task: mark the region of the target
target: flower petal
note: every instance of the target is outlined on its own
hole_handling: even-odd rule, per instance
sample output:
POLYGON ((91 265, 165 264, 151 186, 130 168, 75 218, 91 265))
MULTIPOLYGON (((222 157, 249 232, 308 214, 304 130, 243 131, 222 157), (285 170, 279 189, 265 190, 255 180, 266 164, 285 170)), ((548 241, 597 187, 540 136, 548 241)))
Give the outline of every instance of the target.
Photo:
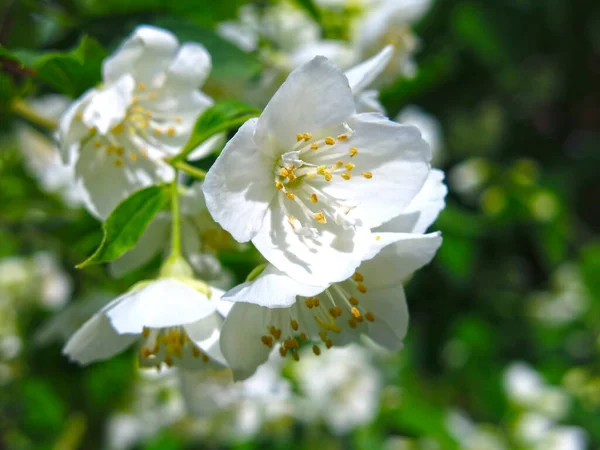
POLYGON ((125 117, 127 113, 127 108, 131 105, 133 97, 133 91, 135 87, 135 80, 129 75, 124 75, 114 83, 103 89, 96 91, 95 95, 89 97, 89 102, 83 109, 82 121, 88 128, 96 128, 100 134, 106 134, 113 127, 120 123, 125 117))
POLYGON ((346 71, 345 74, 348 79, 353 94, 356 95, 363 91, 367 87, 382 73, 392 57, 394 52, 393 46, 389 45, 384 48, 376 55, 366 60, 360 64, 346 71))
POLYGON ((327 286, 312 286, 298 282, 291 278, 270 263, 264 270, 255 280, 243 283, 228 291, 222 298, 232 302, 239 302, 250 303, 271 308, 289 307, 295 304, 297 295, 309 297, 315 295, 323 291, 327 286))
POLYGON ((122 301, 105 312, 115 329, 120 333, 142 333, 144 327, 153 328, 160 328, 184 325, 195 322, 208 316, 215 312, 218 302, 209 300, 206 296, 184 282, 171 278, 164 278, 149 283, 143 287, 129 292, 122 301))
MULTIPOLYGON (((112 327, 110 322, 102 310, 90 318, 68 341, 63 349, 63 354, 82 365, 95 361, 107 359, 119 353, 134 343, 140 337, 136 334, 127 334, 119 333, 112 327)), ((121 299, 117 299, 113 303, 118 303, 121 299)))
POLYGON ((204 351, 212 360, 222 366, 227 365, 221 351, 219 341, 220 333, 224 320, 219 314, 214 313, 196 322, 184 326, 185 330, 187 334, 197 347, 204 351))
POLYGON ((112 83, 125 74, 131 74, 139 82, 149 82, 156 74, 165 70, 175 55, 179 44, 176 37, 168 31, 157 27, 145 25, 136 28, 132 34, 113 55, 106 59, 103 64, 103 78, 105 83, 112 83))
POLYGON ((85 191, 83 199, 90 212, 100 218, 105 219, 120 202, 139 189, 165 181, 171 181, 174 175, 173 169, 161 160, 150 157, 139 157, 134 161, 127 157, 121 158, 114 154, 110 154, 103 149, 96 149, 90 141, 81 151, 75 167, 76 175, 82 182, 85 191))
POLYGON ((335 148, 336 153, 349 154, 351 148, 359 150, 351 160, 355 167, 352 177, 347 181, 335 176, 334 181, 323 185, 322 190, 332 197, 345 199, 347 203, 358 205, 347 215, 367 227, 373 229, 401 213, 410 203, 420 190, 425 182, 429 171, 430 150, 427 144, 421 137, 416 127, 398 124, 389 120, 377 113, 356 115, 348 122, 354 133, 345 141, 338 141, 335 148), (368 179, 360 174, 371 174, 368 179))
POLYGON ((180 48, 175 58, 166 71, 166 77, 165 84, 170 85, 171 89, 188 91, 202 86, 208 77, 212 67, 211 58, 209 54, 202 45, 195 43, 185 43, 180 48))
POLYGON ((309 132, 315 134, 319 131, 341 124, 354 113, 354 102, 348 81, 341 71, 324 57, 318 56, 311 61, 295 69, 271 99, 258 120, 255 138, 257 144, 261 150, 272 156, 278 156, 293 147, 296 143, 296 134, 309 132))
POLYGON ((409 320, 409 314, 402 284, 397 285, 384 290, 370 290, 360 298, 361 306, 374 315, 375 321, 367 323, 368 331, 368 336, 376 342, 389 350, 399 350, 403 345, 403 340, 407 332, 409 320))
POLYGON ((265 331, 267 315, 270 309, 247 303, 236 303, 230 312, 222 328, 220 343, 222 352, 229 366, 232 370, 236 381, 246 379, 256 371, 257 367, 267 360, 271 349, 261 342, 261 337, 265 331))
POLYGON ((317 224, 312 217, 313 223, 303 223, 305 227, 314 227, 314 235, 300 233, 294 230, 290 222, 290 216, 301 217, 302 212, 295 202, 279 199, 273 201, 264 219, 264 226, 254 238, 252 242, 265 258, 278 269, 298 282, 314 286, 321 286, 346 279, 351 275, 359 264, 368 244, 369 230, 361 227, 357 228, 352 227, 346 228, 330 218, 326 224, 317 224), (289 202, 284 209, 282 202, 289 202))
POLYGON ((158 214, 150 223, 138 241, 135 247, 116 260, 112 261, 109 265, 109 272, 114 278, 119 278, 131 271, 144 265, 149 262, 168 245, 170 233, 170 228, 171 222, 168 217, 158 214))
POLYGON ((74 163, 74 157, 73 147, 78 145, 81 140, 89 134, 89 129, 84 125, 82 121, 76 118, 77 114, 83 111, 83 110, 89 102, 97 93, 97 89, 90 89, 71 105, 62 115, 59 122, 59 126, 57 134, 60 147, 61 156, 63 163, 68 164, 74 163))
MULTIPOLYGON (((402 239, 385 247, 373 258, 365 261, 361 264, 358 270, 365 278, 367 286, 372 286, 377 289, 382 289, 397 285, 408 276, 431 261, 442 242, 442 235, 438 232, 424 235, 411 234, 404 234, 402 239)), ((381 234, 383 241, 385 234, 381 234)))
POLYGON ((239 242, 245 242, 253 238, 261 227, 270 202, 276 191, 273 182, 274 177, 273 172, 274 162, 270 161, 264 154, 257 149, 252 138, 256 124, 256 119, 251 119, 245 123, 228 143, 207 174, 203 187, 208 209, 215 220, 239 242))

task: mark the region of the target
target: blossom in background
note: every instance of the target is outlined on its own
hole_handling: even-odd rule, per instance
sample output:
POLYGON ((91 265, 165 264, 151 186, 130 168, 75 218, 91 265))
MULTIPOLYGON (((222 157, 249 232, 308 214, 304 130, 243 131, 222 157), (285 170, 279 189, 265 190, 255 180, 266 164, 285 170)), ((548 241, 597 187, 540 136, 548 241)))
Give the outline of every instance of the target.
POLYGON ((372 362, 368 350, 358 345, 353 345, 343 348, 335 348, 318 358, 308 349, 303 351, 299 363, 293 365, 293 379, 297 382, 300 395, 297 399, 298 405, 298 416, 303 420, 309 422, 322 421, 337 434, 343 434, 358 426, 367 424, 373 420, 378 410, 380 393, 382 382, 379 372, 372 362))
POLYGON ((443 134, 440 124, 435 117, 427 113, 418 106, 408 105, 402 109, 395 119, 397 122, 416 126, 419 130, 423 138, 430 146, 432 150, 432 165, 439 167, 444 160, 443 149, 444 151, 443 134))
POLYGON ((366 334, 383 347, 393 350, 400 349, 408 326, 408 314, 402 281, 431 260, 441 244, 440 233, 423 234, 444 207, 447 190, 443 182, 443 172, 434 169, 430 174, 423 188, 401 215, 373 230, 369 239, 371 244, 364 261, 349 279, 323 287, 302 284, 288 277, 271 264, 255 279, 242 284, 226 293, 223 298, 235 303, 222 329, 221 344, 223 354, 237 379, 242 379, 252 374, 258 365, 266 360, 272 348, 278 346, 281 355, 299 359, 298 349, 301 343, 312 342, 314 354, 322 354, 322 343, 326 348, 358 341, 361 334, 366 334))
POLYGON ((207 206, 214 219, 239 242, 251 240, 264 257, 278 269, 300 282, 313 285, 321 285, 344 280, 352 275, 369 246, 371 228, 378 226, 400 213, 411 201, 423 185, 429 170, 429 149, 416 128, 397 124, 377 114, 356 114, 352 92, 344 74, 324 57, 318 57, 294 71, 271 100, 260 117, 246 122, 227 145, 208 173, 203 187, 207 206))
MULTIPOLYGON (((186 258, 204 279, 214 279, 220 276, 222 268, 216 255, 217 250, 234 248, 237 244, 230 235, 216 224, 207 210, 202 189, 202 183, 197 182, 187 188, 182 186, 180 196, 181 230, 182 250, 186 258)), ((134 248, 116 260, 110 263, 109 268, 112 275, 118 277, 149 262, 157 255, 162 253, 168 254, 171 245, 172 217, 170 211, 163 211, 156 215, 150 223, 134 248)))
POLYGON ((62 352, 72 360, 82 364, 107 359, 124 350, 137 342, 141 343, 139 354, 141 366, 160 366, 163 362, 169 367, 175 365, 193 370, 214 367, 221 367, 225 364, 219 348, 219 333, 228 305, 220 302, 222 291, 190 278, 182 277, 166 277, 152 281, 139 283, 126 293, 109 303, 84 324, 69 340, 62 352))
MULTIPOLYGON (((195 43, 186 43, 180 46, 175 36, 166 30, 149 26, 140 26, 103 64, 103 85, 88 91, 68 109, 61 119, 59 133, 63 159, 67 164, 75 162, 75 175, 85 189, 87 206, 93 214, 105 219, 119 202, 138 189, 172 178, 174 173, 163 158, 175 155, 186 143, 198 115, 212 104, 212 100, 197 89, 205 81, 211 69, 211 58, 203 46, 195 43)), ((218 136, 197 148, 189 159, 198 159, 211 152, 218 136)))
MULTIPOLYGON (((24 158, 24 164, 29 173, 37 180, 42 190, 49 193, 57 193, 68 206, 77 206, 82 202, 83 194, 81 185, 75 181, 75 173, 74 162, 63 164, 57 144, 49 137, 26 124, 19 124, 16 132, 24 158)), ((27 101, 29 106, 39 116, 49 120, 57 120, 64 111, 68 108, 70 100, 65 96, 53 94, 27 101)))

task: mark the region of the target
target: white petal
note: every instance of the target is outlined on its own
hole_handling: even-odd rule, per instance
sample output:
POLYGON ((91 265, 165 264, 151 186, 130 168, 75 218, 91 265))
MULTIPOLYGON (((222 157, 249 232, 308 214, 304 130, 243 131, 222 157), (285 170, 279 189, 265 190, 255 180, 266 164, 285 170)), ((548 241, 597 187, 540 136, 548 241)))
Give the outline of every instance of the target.
POLYGON ((375 90, 366 90, 361 92, 355 96, 355 100, 357 113, 370 113, 375 112, 386 116, 386 112, 384 107, 379 100, 379 91, 375 90))
POLYGON ((184 326, 185 330, 187 334, 197 347, 204 351, 211 359, 221 365, 227 365, 221 352, 219 340, 220 336, 220 332, 223 325, 224 320, 218 313, 214 313, 196 322, 184 326))
POLYGON ((204 158, 215 152, 222 147, 227 137, 223 134, 219 134, 212 137, 205 141, 189 154, 187 158, 190 161, 196 161, 204 158))
POLYGON ((335 151, 348 155, 350 148, 358 148, 358 153, 352 159, 348 158, 355 166, 351 179, 347 181, 336 175, 333 181, 323 185, 322 190, 333 197, 344 199, 350 204, 358 205, 347 216, 359 221, 363 226, 374 228, 400 214, 410 203, 425 183, 429 170, 430 149, 415 127, 395 123, 378 114, 361 114, 352 118, 348 123, 355 131, 347 141, 339 141, 335 147, 335 151), (372 172, 371 180, 360 175, 365 172, 372 172))
POLYGON ((348 80, 354 96, 361 92, 367 87, 382 73, 392 57, 394 50, 393 46, 388 45, 376 55, 347 71, 345 74, 348 80))
POLYGON ((258 122, 255 136, 256 142, 261 150, 272 156, 277 156, 290 149, 296 144, 296 134, 309 132, 315 134, 322 130, 341 124, 354 112, 354 103, 348 80, 340 70, 325 58, 320 56, 294 70, 272 98, 261 115, 258 122))
POLYGON ((202 45, 194 43, 185 43, 180 48, 175 58, 167 70, 165 84, 171 85, 173 89, 180 90, 191 90, 202 86, 208 77, 212 66, 210 55, 202 45))
POLYGON ((251 303, 271 308, 276 308, 292 306, 296 301, 297 295, 308 297, 316 295, 323 291, 328 286, 313 286, 301 283, 294 280, 270 264, 269 264, 259 276, 255 280, 243 283, 232 289, 225 294, 223 298, 232 302, 240 302, 251 303))
MULTIPOLYGON (((299 282, 314 286, 321 286, 346 279, 352 274, 360 262, 368 244, 369 233, 368 229, 350 227, 345 229, 343 225, 336 224, 330 216, 326 224, 319 224, 311 217, 304 220, 303 227, 314 227, 314 234, 304 234, 295 232, 286 213, 281 206, 281 199, 275 199, 266 214, 263 227, 252 242, 265 258, 278 269, 299 282)), ((288 214, 295 217, 302 217, 302 212, 295 202, 285 199, 288 214)))
MULTIPOLYGON (((140 336, 136 334, 120 334, 115 331, 103 311, 100 311, 87 321, 68 341, 62 352, 71 359, 81 364, 87 364, 94 361, 107 359, 119 353, 134 343, 140 336)), ((114 303, 120 301, 117 299, 114 303)))
POLYGON ((409 320, 409 314, 402 284, 397 285, 384 290, 370 290, 361 296, 360 301, 360 305, 373 314, 376 321, 367 323, 368 329, 368 336, 381 345, 390 350, 397 350, 403 347, 403 340, 407 332, 409 320))
POLYGON ((158 73, 165 70, 177 51, 178 41, 173 34, 161 28, 145 25, 136 28, 132 34, 113 55, 106 59, 103 64, 103 78, 105 82, 110 83, 114 82, 125 74, 131 74, 137 82, 148 82, 158 73))
POLYGON ((317 56, 323 56, 340 68, 345 68, 349 67, 356 62, 357 57, 356 50, 343 41, 329 40, 319 40, 316 42, 307 44, 300 47, 291 53, 289 61, 290 70, 308 62, 317 56))
POLYGON ((97 91, 94 95, 90 97, 89 102, 83 110, 82 122, 89 128, 95 127, 100 134, 105 134, 113 127, 120 123, 125 117, 127 113, 127 109, 132 103, 135 80, 129 75, 124 75, 113 84, 103 89, 97 91))
POLYGON ((100 218, 105 219, 120 202, 139 189, 165 181, 171 181, 174 174, 173 169, 167 164, 160 160, 149 157, 138 157, 134 162, 126 155, 122 158, 114 154, 109 154, 103 149, 96 149, 90 141, 81 151, 75 169, 76 175, 82 182, 85 189, 84 201, 90 212, 100 218), (121 161, 122 165, 117 165, 117 160, 121 161))
POLYGON ((252 137, 256 124, 256 119, 251 119, 245 123, 228 143, 207 174, 203 187, 208 209, 215 220, 239 242, 245 242, 251 239, 261 227, 270 201, 277 191, 274 186, 274 177, 273 172, 274 162, 269 160, 255 145, 252 137))
POLYGON ((97 93, 97 89, 90 89, 77 100, 64 112, 59 121, 58 136, 60 147, 62 161, 66 164, 74 164, 74 157, 73 147, 78 145, 83 138, 89 134, 89 129, 85 126, 81 120, 76 119, 76 115, 80 112, 82 112, 84 108, 97 93))
POLYGON ((267 314, 270 309, 247 303, 237 303, 231 310, 222 328, 220 344, 222 352, 229 366, 232 370, 236 381, 246 379, 256 371, 257 367, 267 360, 271 349, 261 342, 261 336, 265 334, 267 314))
POLYGON ((152 258, 167 247, 169 242, 171 221, 165 216, 157 215, 150 223, 138 241, 135 247, 116 260, 112 261, 109 265, 109 271, 113 277, 119 278, 129 272, 144 265, 152 260, 152 258))
POLYGON ((141 333, 144 327, 153 328, 160 328, 184 325, 195 322, 211 314, 216 310, 217 302, 211 301, 203 294, 183 282, 170 278, 156 280, 149 283, 143 287, 129 292, 119 303, 105 312, 115 329, 120 333, 141 333))
POLYGON ((405 238, 385 247, 373 258, 362 263, 358 270, 365 278, 366 285, 381 289, 397 285, 408 276, 432 260, 442 241, 441 233, 437 232, 424 235, 406 235, 405 238))

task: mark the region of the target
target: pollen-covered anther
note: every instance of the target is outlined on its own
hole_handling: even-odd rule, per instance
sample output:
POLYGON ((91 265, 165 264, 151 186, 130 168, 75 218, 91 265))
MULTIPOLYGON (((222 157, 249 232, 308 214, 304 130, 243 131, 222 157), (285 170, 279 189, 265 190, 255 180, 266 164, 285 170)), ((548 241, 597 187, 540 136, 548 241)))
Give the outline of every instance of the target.
POLYGON ((362 317, 360 311, 355 307, 354 306, 351 310, 351 312, 355 319, 357 319, 357 320, 362 317))
POLYGON ((353 276, 353 280, 357 282, 362 282, 364 281, 364 277, 361 273, 357 272, 355 272, 353 276))
POLYGON ((354 147, 353 147, 349 149, 349 153, 350 157, 353 157, 358 154, 358 149, 354 147))
POLYGON ((296 138, 297 142, 299 142, 303 140, 303 134, 298 133, 297 135, 296 133, 296 138))
POLYGON ((299 361, 300 357, 299 353, 297 352, 293 352, 292 354, 292 358, 297 362, 299 361))
POLYGON ((311 193, 310 199, 312 203, 316 203, 318 202, 318 198, 316 194, 314 192, 312 195, 311 193))
POLYGON ((144 358, 148 358, 153 353, 151 349, 143 347, 141 350, 141 356, 144 358))
POLYGON ((279 175, 284 178, 289 176, 290 172, 285 168, 281 168, 279 172, 279 175))
POLYGON ((286 192, 286 194, 285 194, 288 199, 293 200, 295 199, 295 194, 291 192, 286 192))
POLYGON ((329 170, 325 170, 324 173, 325 180, 329 182, 332 178, 332 175, 330 171, 329 170))
POLYGON ((305 301, 305 306, 306 304, 307 308, 312 309, 314 305, 313 306, 313 302, 311 298, 307 298, 305 301))
POLYGON ((374 314, 372 312, 368 311, 369 312, 366 312, 364 316, 370 322, 374 322, 375 318, 374 314))
POLYGON ((284 346, 280 346, 279 351, 279 352, 281 356, 281 357, 285 357, 287 354, 287 350, 284 346))
POLYGON ((334 317, 338 317, 342 315, 342 309, 338 306, 336 306, 329 309, 329 313, 334 317))
POLYGON ((147 86, 146 85, 145 83, 141 82, 140 81, 137 85, 137 88, 140 90, 145 90, 147 86))
POLYGON ((167 134, 170 136, 174 136, 176 133, 176 132, 175 128, 171 127, 170 126, 167 130, 167 134))
POLYGON ((313 345, 312 349, 313 353, 317 356, 319 356, 321 353, 320 347, 316 345, 313 345))
POLYGON ((302 343, 306 342, 308 338, 305 332, 301 332, 299 336, 300 342, 302 342, 302 343))
POLYGON ((125 130, 125 126, 121 123, 112 128, 111 133, 117 135, 121 134, 125 130))
POLYGON ((367 179, 371 179, 373 176, 371 172, 362 172, 362 176, 367 179))
POLYGON ((277 340, 279 340, 281 336, 281 330, 273 326, 272 325, 269 329, 269 333, 277 340))
POLYGON ((146 327, 144 327, 142 333, 142 334, 146 339, 150 334, 150 329, 146 327))
POLYGON ((320 299, 316 297, 314 298, 313 299, 313 304, 315 307, 319 307, 320 305, 320 299))
POLYGON ((341 168, 344 164, 345 163, 341 160, 337 160, 339 161, 336 161, 335 166, 337 168, 341 168))
POLYGON ((355 164, 348 162, 345 166, 346 170, 350 172, 351 171, 355 168, 355 164))
POLYGON ((350 180, 351 178, 351 174, 349 172, 345 172, 341 174, 341 177, 346 180, 350 180))
POLYGON ((331 339, 327 339, 325 342, 325 344, 328 350, 329 349, 333 346, 333 341, 331 339))
POLYGON ((290 323, 291 326, 294 331, 297 331, 299 327, 298 322, 295 320, 291 320, 290 323))
POLYGON ((272 348, 273 344, 273 337, 264 335, 261 338, 262 343, 267 346, 267 347, 272 348))
POLYGON ((325 143, 328 145, 334 145, 336 142, 334 138, 329 136, 325 138, 325 143))
POLYGON ((318 211, 320 212, 314 214, 313 217, 318 223, 323 224, 327 223, 326 217, 325 216, 322 211, 318 211))
POLYGON ((317 150, 319 147, 318 143, 315 142, 311 144, 310 148, 313 150, 317 150))
POLYGON ((348 300, 351 305, 356 306, 360 303, 359 302, 355 297, 351 296, 348 300))
POLYGON ((318 175, 324 175, 326 170, 326 166, 324 165, 319 165, 316 170, 318 175))
POLYGON ((120 160, 116 160, 115 162, 115 166, 117 167, 121 167, 123 166, 123 162, 120 160))
POLYGON ((180 116, 176 116, 174 120, 175 120, 176 123, 181 124, 182 122, 182 118, 180 116))
POLYGON ((138 157, 137 153, 132 153, 130 154, 130 158, 132 161, 136 161, 138 157))
POLYGON ((195 347, 192 348, 192 353, 193 357, 198 358, 200 356, 201 352, 199 348, 195 347))
POLYGON ((310 141, 308 140, 312 139, 312 134, 307 132, 308 133, 304 133, 303 136, 304 141, 310 141))
POLYGON ((275 186, 277 190, 282 190, 284 186, 280 181, 275 181, 275 186))
POLYGON ((348 323, 350 327, 354 329, 355 328, 357 327, 357 323, 355 319, 353 318, 352 318, 348 320, 348 323))
POLYGON ((341 134, 337 136, 337 139, 340 141, 344 141, 348 139, 348 135, 346 134, 341 134))
POLYGON ((358 283, 357 286, 358 291, 364 294, 365 292, 366 294, 367 290, 366 286, 362 283, 358 283))
POLYGON ((284 342, 284 344, 285 348, 292 349, 297 349, 299 348, 299 344, 297 340, 292 338, 293 339, 286 339, 284 342))
POLYGON ((374 238, 378 241, 382 238, 380 237, 382 236, 378 235, 374 238))

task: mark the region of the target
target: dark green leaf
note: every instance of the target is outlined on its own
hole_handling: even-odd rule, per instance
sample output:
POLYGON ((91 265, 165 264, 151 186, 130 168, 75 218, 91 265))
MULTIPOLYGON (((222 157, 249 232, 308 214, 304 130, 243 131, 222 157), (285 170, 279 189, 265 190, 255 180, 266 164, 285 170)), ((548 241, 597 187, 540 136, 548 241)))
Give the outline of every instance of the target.
POLYGON ((157 213, 163 209, 168 199, 168 190, 163 186, 152 186, 136 192, 119 204, 103 224, 104 237, 99 247, 91 257, 76 267, 81 268, 91 265, 115 260, 134 247, 148 225, 157 213))
POLYGON ((321 23, 321 15, 319 10, 314 3, 313 0, 295 0, 296 3, 310 14, 313 19, 319 23, 321 23))
POLYGON ((217 134, 239 126, 249 119, 260 114, 259 110, 241 102, 228 100, 217 103, 202 113, 197 120, 190 138, 178 156, 173 159, 175 161, 183 160, 188 154, 209 138, 217 134))

